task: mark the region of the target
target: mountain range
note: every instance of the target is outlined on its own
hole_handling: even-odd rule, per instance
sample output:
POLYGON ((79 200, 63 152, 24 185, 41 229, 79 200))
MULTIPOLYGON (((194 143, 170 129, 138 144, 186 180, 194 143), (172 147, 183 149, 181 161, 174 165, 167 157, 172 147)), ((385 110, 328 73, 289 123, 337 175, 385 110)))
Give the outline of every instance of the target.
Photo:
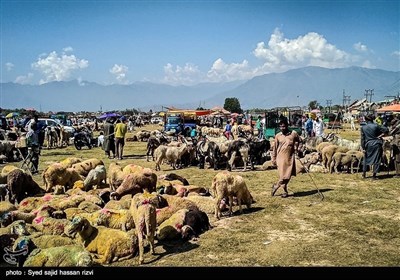
POLYGON ((366 91, 372 89, 371 101, 387 100, 389 96, 397 96, 400 90, 400 72, 355 67, 331 69, 311 66, 291 70, 281 73, 273 73, 255 77, 249 80, 226 83, 205 83, 194 86, 174 86, 144 82, 139 82, 128 85, 102 85, 91 82, 79 82, 75 80, 64 82, 52 82, 40 85, 25 85, 14 83, 1 83, 0 107, 8 109, 31 108, 41 111, 70 111, 74 112, 83 111, 93 112, 131 109, 160 111, 166 107, 174 106, 180 108, 194 109, 198 107, 209 108, 216 106, 223 106, 226 98, 236 97, 239 101, 242 109, 265 108, 288 106, 305 106, 315 100, 325 107, 329 101, 331 105, 342 104, 345 96, 348 102, 364 98, 366 91))

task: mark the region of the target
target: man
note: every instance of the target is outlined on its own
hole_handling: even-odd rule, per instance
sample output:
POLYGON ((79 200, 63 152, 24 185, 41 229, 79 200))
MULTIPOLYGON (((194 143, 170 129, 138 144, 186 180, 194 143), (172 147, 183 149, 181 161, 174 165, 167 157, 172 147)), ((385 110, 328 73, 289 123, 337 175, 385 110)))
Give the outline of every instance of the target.
POLYGON ((30 171, 34 174, 38 173, 39 157, 40 151, 39 134, 38 119, 38 115, 34 115, 33 119, 30 123, 28 127, 28 131, 26 137, 27 138, 28 154, 27 156, 30 157, 30 161, 32 162, 32 166, 30 171))
POLYGON ((114 128, 113 119, 110 117, 108 117, 105 122, 104 127, 103 125, 104 136, 103 149, 108 157, 110 159, 115 158, 115 151, 114 128))
POLYGON ((125 116, 122 116, 115 126, 114 133, 115 131, 115 141, 116 155, 117 159, 122 160, 123 158, 123 151, 125 140, 125 136, 127 132, 127 120, 125 116))
POLYGON ((366 124, 361 127, 361 147, 364 152, 363 173, 363 178, 366 178, 367 166, 372 165, 372 169, 373 173, 372 179, 378 179, 377 174, 379 171, 381 163, 383 150, 383 141, 382 136, 388 133, 388 128, 374 123, 374 115, 366 115, 365 118, 366 124))
POLYGON ((299 144, 300 142, 300 138, 296 131, 290 132, 288 128, 289 125, 287 119, 282 119, 279 123, 279 127, 281 131, 275 135, 274 144, 272 154, 272 164, 277 167, 279 178, 277 184, 272 185, 271 195, 274 196, 277 190, 281 187, 283 188, 284 192, 281 197, 284 198, 288 197, 288 191, 287 186, 292 176, 296 176, 295 155, 297 153, 299 144))

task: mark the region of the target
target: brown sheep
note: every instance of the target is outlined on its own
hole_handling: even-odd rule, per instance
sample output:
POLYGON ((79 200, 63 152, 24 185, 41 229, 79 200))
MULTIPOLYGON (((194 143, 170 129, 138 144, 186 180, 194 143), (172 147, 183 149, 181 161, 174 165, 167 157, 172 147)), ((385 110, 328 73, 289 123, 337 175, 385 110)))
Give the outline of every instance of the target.
POLYGON ((26 173, 20 169, 14 169, 8 174, 7 179, 7 183, 9 191, 9 199, 11 203, 17 202, 18 203, 22 201, 25 198, 32 196, 40 195, 44 195, 45 191, 34 181, 31 175, 26 173))
POLYGON ((120 186, 125 177, 125 175, 121 166, 117 163, 111 162, 113 163, 110 163, 107 174, 107 177, 109 185, 112 191, 114 191, 116 190, 118 186, 120 186))
POLYGON ((100 165, 104 165, 104 162, 101 160, 96 158, 92 158, 75 164, 71 167, 82 176, 86 177, 89 174, 90 170, 94 169, 96 166, 100 165))
POLYGON ((232 214, 233 197, 236 196, 238 202, 239 208, 240 213, 243 213, 242 206, 242 202, 246 203, 247 208, 250 208, 253 201, 252 197, 248 189, 244 180, 242 176, 236 175, 236 176, 226 171, 217 173, 213 179, 212 183, 212 187, 213 193, 216 199, 215 208, 215 216, 218 220, 220 217, 220 204, 221 200, 225 197, 229 197, 229 215, 233 215, 232 214))
POLYGON ((146 190, 150 193, 156 191, 157 180, 157 176, 155 172, 149 168, 144 168, 142 172, 138 172, 127 175, 127 176, 119 187, 113 192, 111 192, 110 197, 113 199, 119 200, 123 196, 129 194, 133 197, 136 194, 142 192, 146 190))
POLYGON ((54 186, 59 185, 66 187, 72 188, 76 181, 82 180, 82 177, 72 168, 67 168, 60 164, 54 164, 49 166, 43 171, 42 176, 44 183, 45 190, 48 192, 52 190, 54 186))

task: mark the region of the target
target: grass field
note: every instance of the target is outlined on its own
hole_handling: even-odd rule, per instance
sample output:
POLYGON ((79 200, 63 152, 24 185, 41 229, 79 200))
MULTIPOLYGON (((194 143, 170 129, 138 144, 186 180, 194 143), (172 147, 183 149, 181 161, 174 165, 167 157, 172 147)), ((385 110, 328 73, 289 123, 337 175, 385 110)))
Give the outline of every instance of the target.
MULTIPOLYGON (((235 207, 235 215, 231 217, 223 217, 218 221, 210 214, 210 221, 214 227, 200 236, 197 241, 156 243, 156 256, 146 252, 144 266, 185 266, 212 267, 216 266, 263 267, 277 266, 290 267, 329 266, 342 267, 346 266, 379 267, 387 266, 391 267, 400 266, 400 180, 393 177, 393 173, 380 172, 381 180, 362 179, 361 174, 323 174, 319 173, 303 174, 293 177, 289 185, 289 198, 283 198, 279 196, 271 197, 271 185, 278 179, 276 170, 260 171, 234 172, 244 177, 251 193, 256 201, 249 210, 245 209, 244 215, 240 215, 235 207), (323 201, 318 191, 324 195, 323 201)), ((96 157, 102 159, 107 167, 111 161, 105 157, 104 152, 99 148, 77 150, 72 146, 63 149, 43 150, 40 160, 40 172, 50 163, 72 156, 87 158, 96 157)), ((154 169, 154 162, 147 162, 145 158, 146 142, 127 142, 124 153, 125 159, 120 161, 123 165, 133 163, 154 169)), ((172 171, 188 179, 191 184, 210 187, 212 179, 217 172, 211 169, 201 170, 195 167, 172 171)), ((359 138, 359 131, 346 130, 338 131, 344 138, 353 139, 359 138)), ((137 257, 129 260, 114 263, 110 266, 137 266, 137 257)), ((158 174, 172 172, 169 166, 163 164, 158 174)), ((40 174, 33 178, 43 186, 40 174)), ((160 128, 155 126, 148 126, 147 129, 160 128)))

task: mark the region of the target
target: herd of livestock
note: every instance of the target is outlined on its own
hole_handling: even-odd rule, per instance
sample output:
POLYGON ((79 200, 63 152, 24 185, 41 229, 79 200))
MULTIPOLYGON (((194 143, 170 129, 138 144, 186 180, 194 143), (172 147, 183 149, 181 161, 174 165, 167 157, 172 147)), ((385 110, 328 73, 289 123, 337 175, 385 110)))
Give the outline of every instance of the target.
MULTIPOLYGON (((150 253, 154 253, 154 241, 195 238, 210 228, 209 215, 214 215, 216 219, 221 219, 223 211, 232 216, 232 206, 236 204, 242 213, 242 204, 249 208, 254 201, 244 179, 230 171, 234 169, 270 169, 270 155, 273 139, 258 139, 250 126, 241 125, 232 130, 235 139, 226 139, 221 129, 209 127, 199 127, 197 137, 169 135, 159 130, 138 130, 126 141, 147 141, 146 160, 154 162, 154 168, 146 168, 133 164, 122 165, 118 162, 112 162, 106 167, 103 161, 97 158, 85 159, 71 157, 59 162, 48 165, 42 173, 43 185, 35 181, 29 172, 13 165, 4 164, 0 176, 0 234, 1 262, 8 266, 91 266, 97 264, 106 265, 138 256, 139 265, 145 262, 144 247, 149 246, 150 253), (210 189, 190 184, 187 179, 173 173, 157 175, 156 171, 171 170, 193 166, 200 168, 212 168, 219 171, 214 177, 210 189)), ((303 140, 297 158, 297 172, 359 172, 363 157, 359 140, 348 140, 330 132, 324 137, 310 137, 303 140)), ((400 136, 396 133, 385 138, 382 162, 388 170, 393 168, 393 158, 400 136)), ((4 134, 0 144, 0 153, 4 162, 15 160, 20 140, 11 140, 4 134)), ((68 145, 71 135, 66 135, 57 142, 57 146, 68 145)))

